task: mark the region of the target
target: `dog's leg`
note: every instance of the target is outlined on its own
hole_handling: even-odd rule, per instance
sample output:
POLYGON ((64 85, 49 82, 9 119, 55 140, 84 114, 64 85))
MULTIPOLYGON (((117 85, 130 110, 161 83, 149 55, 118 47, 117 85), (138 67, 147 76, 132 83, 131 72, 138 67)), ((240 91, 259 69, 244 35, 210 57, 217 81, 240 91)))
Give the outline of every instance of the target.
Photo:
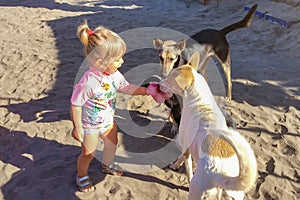
POLYGON ((181 110, 180 103, 178 97, 175 96, 177 95, 173 95, 172 98, 165 100, 165 102, 164 102, 167 107, 170 108, 170 113, 169 120, 172 124, 173 125, 171 130, 171 134, 176 134, 178 132, 178 128, 180 123, 181 114, 181 110))
POLYGON ((228 87, 226 100, 229 100, 229 102, 232 98, 232 87, 231 72, 231 68, 230 55, 228 54, 227 58, 225 62, 226 63, 220 62, 224 72, 225 76, 227 80, 227 87, 228 87))
POLYGON ((204 5, 206 5, 208 1, 209 0, 201 0, 200 2, 204 5))
POLYGON ((216 189, 218 190, 218 195, 217 196, 218 200, 221 200, 222 198, 222 191, 224 191, 220 188, 216 189))
POLYGON ((205 60, 201 63, 203 64, 200 64, 200 69, 198 70, 203 76, 208 83, 208 77, 206 73, 206 71, 209 61, 211 58, 211 56, 207 56, 206 58, 205 56, 205 60))
POLYGON ((171 134, 175 135, 176 134, 177 134, 179 126, 174 118, 174 115, 171 113, 169 117, 169 121, 172 123, 171 134))
POLYGON ((179 168, 188 157, 189 153, 189 150, 188 149, 178 157, 177 160, 169 165, 169 168, 176 171, 176 170, 180 169, 179 168))
POLYGON ((230 197, 231 199, 236 200, 243 200, 244 198, 244 192, 242 191, 227 191, 229 190, 225 191, 226 195, 230 197))
POLYGON ((184 156, 188 158, 183 162, 185 163, 185 167, 187 175, 189 182, 192 180, 193 174, 193 168, 192 163, 193 165, 191 154, 189 152, 189 151, 185 153, 188 153, 184 156))
POLYGON ((205 199, 214 200, 218 199, 218 195, 219 191, 217 187, 215 187, 213 182, 212 181, 210 176, 206 173, 204 168, 205 164, 200 161, 198 161, 197 165, 197 169, 196 169, 193 177, 189 185, 189 193, 188 200, 200 200, 205 199))

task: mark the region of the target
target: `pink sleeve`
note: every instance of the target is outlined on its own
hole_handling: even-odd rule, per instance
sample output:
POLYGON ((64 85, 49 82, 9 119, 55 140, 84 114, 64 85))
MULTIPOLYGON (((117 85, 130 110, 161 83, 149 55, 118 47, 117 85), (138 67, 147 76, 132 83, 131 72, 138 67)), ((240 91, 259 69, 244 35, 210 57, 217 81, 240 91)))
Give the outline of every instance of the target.
POLYGON ((76 106, 83 106, 88 99, 94 95, 93 92, 93 88, 90 86, 93 84, 89 84, 89 83, 88 79, 83 79, 85 80, 81 80, 78 84, 77 83, 74 87, 71 99, 70 101, 71 103, 72 104, 76 106))

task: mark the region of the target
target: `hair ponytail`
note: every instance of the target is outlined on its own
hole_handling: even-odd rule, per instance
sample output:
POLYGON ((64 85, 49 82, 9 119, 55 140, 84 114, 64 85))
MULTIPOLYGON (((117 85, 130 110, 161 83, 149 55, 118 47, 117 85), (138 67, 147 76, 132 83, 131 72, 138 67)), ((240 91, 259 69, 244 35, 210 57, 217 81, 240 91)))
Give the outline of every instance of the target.
POLYGON ((84 46, 88 46, 89 38, 89 36, 88 32, 90 29, 88 25, 86 20, 78 27, 77 32, 77 36, 81 42, 84 46))

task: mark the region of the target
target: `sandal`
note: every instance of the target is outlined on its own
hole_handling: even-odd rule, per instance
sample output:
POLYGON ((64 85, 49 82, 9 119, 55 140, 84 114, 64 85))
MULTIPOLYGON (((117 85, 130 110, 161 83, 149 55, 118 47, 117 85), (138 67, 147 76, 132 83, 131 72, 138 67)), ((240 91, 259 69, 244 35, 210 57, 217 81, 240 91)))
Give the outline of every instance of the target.
POLYGON ((81 178, 76 177, 76 185, 77 185, 80 192, 91 192, 95 190, 95 187, 90 180, 89 176, 87 175, 88 176, 79 177, 81 178))
POLYGON ((106 174, 109 174, 113 175, 122 176, 123 174, 123 169, 118 165, 114 163, 113 163, 109 165, 108 166, 104 164, 102 164, 102 172, 106 174))

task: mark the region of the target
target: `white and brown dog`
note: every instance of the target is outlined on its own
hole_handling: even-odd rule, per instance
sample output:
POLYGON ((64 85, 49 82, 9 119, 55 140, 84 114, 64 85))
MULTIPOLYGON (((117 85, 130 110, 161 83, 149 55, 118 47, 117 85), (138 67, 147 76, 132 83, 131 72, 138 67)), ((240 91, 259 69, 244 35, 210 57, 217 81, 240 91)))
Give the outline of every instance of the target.
POLYGON ((181 121, 179 128, 179 133, 177 137, 177 142, 183 153, 189 149, 193 159, 197 164, 194 175, 190 183, 189 196, 189 200, 212 199, 220 199, 222 195, 226 195, 236 200, 244 198, 244 193, 248 191, 254 186, 257 176, 257 165, 254 153, 246 139, 235 130, 228 128, 224 117, 216 102, 204 77, 197 72, 197 67, 199 63, 199 53, 195 52, 191 57, 187 64, 172 70, 165 80, 160 81, 160 90, 167 92, 172 92, 181 96, 183 100, 183 107, 181 121))
POLYGON ((195 51, 199 51, 200 55, 200 59, 199 68, 197 68, 197 71, 201 72, 203 76, 207 79, 206 74, 206 68, 211 57, 215 56, 220 63, 224 72, 225 76, 227 80, 227 92, 226 99, 231 101, 232 97, 232 89, 231 72, 230 51, 229 44, 225 36, 232 31, 250 26, 253 16, 257 8, 257 5, 254 5, 249 11, 247 15, 240 21, 232 24, 220 30, 212 29, 206 29, 199 32, 192 36, 187 40, 182 40, 178 42, 171 40, 163 41, 157 38, 153 40, 154 46, 158 51, 159 56, 161 65, 161 73, 164 78, 169 74, 171 70, 186 63, 186 62, 195 51))

